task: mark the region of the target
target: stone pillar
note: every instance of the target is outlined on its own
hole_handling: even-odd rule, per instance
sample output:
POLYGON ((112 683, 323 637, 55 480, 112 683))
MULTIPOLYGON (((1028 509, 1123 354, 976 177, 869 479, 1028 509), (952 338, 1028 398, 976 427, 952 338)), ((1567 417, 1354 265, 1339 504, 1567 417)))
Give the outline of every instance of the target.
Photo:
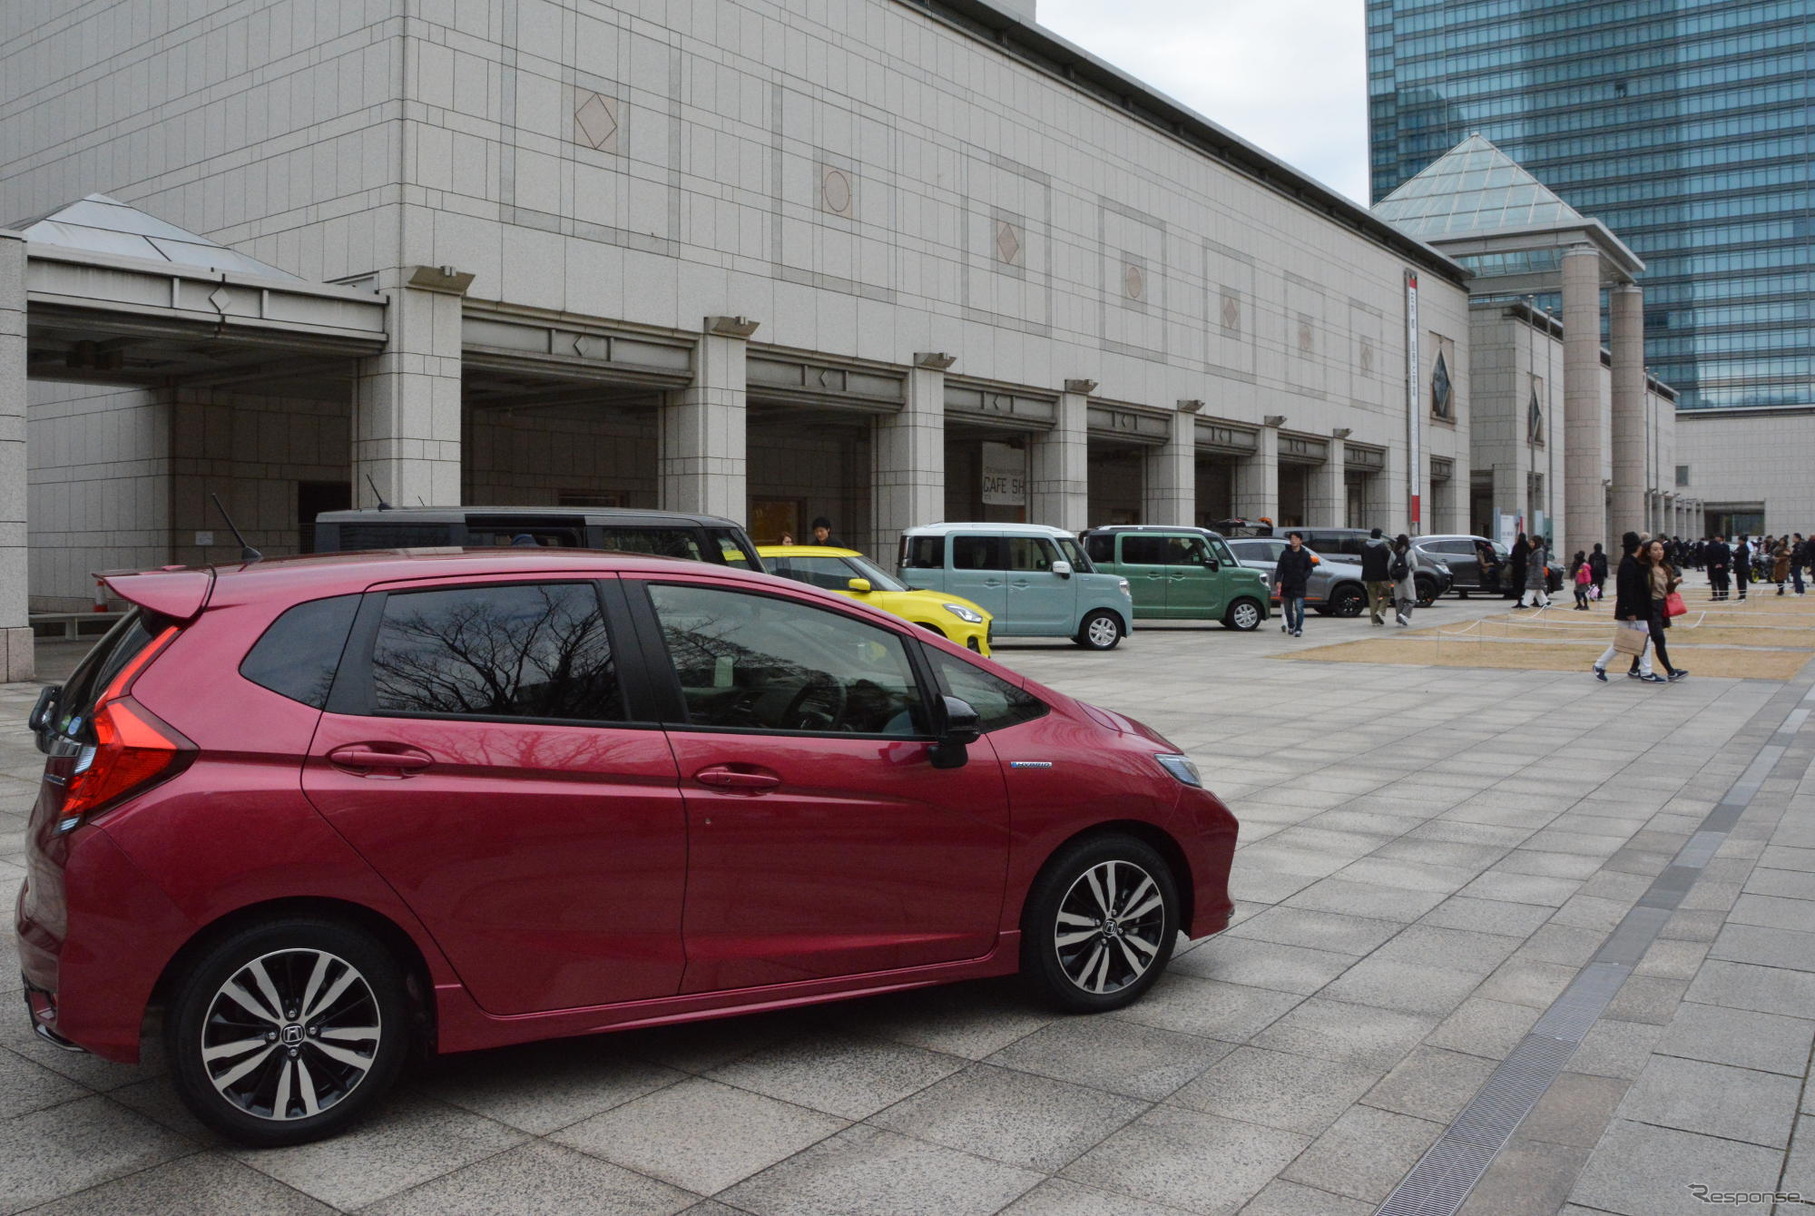
POLYGON ((1607 524, 1614 533, 1638 526, 1632 521, 1642 516, 1652 532, 1663 530, 1661 522, 1645 509, 1649 487, 1642 289, 1633 285, 1617 285, 1610 290, 1611 407, 1611 470, 1613 517, 1607 524))
POLYGON ((917 353, 907 376, 905 405, 900 413, 877 419, 874 429, 872 495, 872 543, 868 551, 885 564, 891 561, 902 533, 911 527, 943 520, 945 507, 944 432, 945 373, 956 359, 943 353, 917 353))
POLYGON ((1030 447, 1029 492, 1029 522, 1058 527, 1074 533, 1089 528, 1088 395, 1096 389, 1097 382, 1085 379, 1066 380, 1058 402, 1054 429, 1033 438, 1030 447))
POLYGON ((1234 510, 1237 516, 1253 522, 1262 516, 1278 521, 1278 422, 1270 421, 1258 430, 1256 452, 1236 467, 1234 492, 1234 510))
POLYGON ((1171 418, 1168 439, 1162 447, 1150 450, 1146 455, 1143 491, 1143 519, 1148 523, 1174 526, 1194 524, 1196 509, 1196 415, 1204 406, 1203 400, 1180 400, 1171 418))
POLYGON ((1307 525, 1314 527, 1346 527, 1346 440, 1352 431, 1348 428, 1337 428, 1328 442, 1326 461, 1312 471, 1308 479, 1305 509, 1307 525))
MULTIPOLYGON (((1564 517, 1553 530, 1560 552, 1591 551, 1594 543, 1602 543, 1610 554, 1619 552, 1609 535, 1603 479, 1605 459, 1600 388, 1600 260, 1597 251, 1585 244, 1568 248, 1562 257, 1564 349, 1563 388, 1564 417, 1561 427, 1553 420, 1551 436, 1562 435, 1565 443, 1564 476, 1564 517)), ((1638 520, 1621 524, 1619 533, 1638 525, 1638 520)))
POLYGON ((667 394, 660 412, 658 471, 660 507, 667 510, 718 515, 743 523, 747 517, 746 382, 746 341, 759 325, 741 317, 707 317, 695 354, 694 383, 686 389, 667 394))
MULTIPOLYGON (((461 502, 461 378, 463 282, 472 276, 431 277, 460 286, 424 288, 400 281, 388 293, 388 341, 384 352, 358 361, 353 392, 352 494, 355 505, 371 506, 372 483, 390 506, 454 506, 461 502)), ((416 268, 416 277, 429 268, 416 268)))
POLYGON ((0 229, 0 681, 25 681, 34 677, 34 648, 28 613, 27 497, 28 493, 27 434, 26 243, 18 234, 0 229))

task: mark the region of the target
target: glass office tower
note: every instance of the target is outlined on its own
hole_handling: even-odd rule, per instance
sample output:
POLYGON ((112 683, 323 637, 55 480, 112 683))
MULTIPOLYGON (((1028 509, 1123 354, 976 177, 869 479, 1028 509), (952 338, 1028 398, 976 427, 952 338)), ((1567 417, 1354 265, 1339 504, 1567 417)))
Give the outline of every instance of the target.
POLYGON ((1485 136, 1581 213, 1602 220, 1644 259, 1646 356, 1652 371, 1680 391, 1683 409, 1815 402, 1815 319, 1811 299, 1815 214, 1812 168, 1815 0, 1777 0, 1749 3, 1658 0, 1367 0, 1372 192, 1376 202, 1473 132, 1485 136))

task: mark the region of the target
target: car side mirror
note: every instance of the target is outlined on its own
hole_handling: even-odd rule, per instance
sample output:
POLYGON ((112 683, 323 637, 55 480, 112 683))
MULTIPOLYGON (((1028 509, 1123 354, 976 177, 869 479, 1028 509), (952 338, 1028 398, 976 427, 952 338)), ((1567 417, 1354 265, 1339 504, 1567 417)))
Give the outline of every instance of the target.
POLYGON ((980 717, 975 708, 961 698, 945 695, 941 700, 941 721, 938 733, 938 740, 931 752, 931 763, 934 768, 946 769, 964 766, 968 760, 967 748, 981 739, 980 717))
POLYGON ((1062 578, 1069 578, 1072 573, 1072 566, 1068 561, 1062 560, 1055 560, 1050 567, 1051 572, 1062 578))
POLYGON ((847 581, 847 589, 855 593, 866 594, 872 592, 872 584, 868 579, 860 577, 853 577, 847 581))
POLYGON ((1220 569, 1220 564, 1219 559, 1214 556, 1208 556, 1203 559, 1202 564, 1206 569, 1214 572, 1220 569))
POLYGON ((57 699, 62 690, 61 686, 48 686, 41 690, 33 707, 28 716, 28 727, 33 732, 38 749, 42 752, 48 753, 50 749, 50 741, 47 726, 54 712, 57 699))

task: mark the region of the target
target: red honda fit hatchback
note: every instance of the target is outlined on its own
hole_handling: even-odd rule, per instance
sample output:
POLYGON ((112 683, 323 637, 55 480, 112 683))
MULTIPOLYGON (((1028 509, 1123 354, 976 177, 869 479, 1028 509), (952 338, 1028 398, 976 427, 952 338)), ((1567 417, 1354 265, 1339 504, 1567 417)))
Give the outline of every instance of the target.
POLYGON ((1236 822, 1177 749, 1140 724, 1050 691, 893 617, 792 581, 678 561, 576 551, 432 550, 273 560, 231 569, 175 569, 109 576, 113 592, 136 607, 32 715, 47 760, 16 917, 30 1015, 41 1036, 118 1061, 136 1060, 148 1010, 161 1008, 175 1087, 196 1116, 228 1135, 259 1146, 299 1142, 337 1131, 384 1094, 413 1046, 444 1052, 724 1015, 1019 971, 1048 998, 1073 1011, 1111 1010, 1135 999, 1159 976, 1179 932, 1201 937, 1226 927, 1236 822))

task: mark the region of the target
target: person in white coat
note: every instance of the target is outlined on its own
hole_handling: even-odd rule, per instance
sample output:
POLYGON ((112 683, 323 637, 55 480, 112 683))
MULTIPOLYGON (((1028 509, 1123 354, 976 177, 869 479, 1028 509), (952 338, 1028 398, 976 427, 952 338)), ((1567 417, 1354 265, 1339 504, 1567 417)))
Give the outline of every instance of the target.
POLYGON ((1412 613, 1418 598, 1415 580, 1412 567, 1411 544, 1409 537, 1403 533, 1396 536, 1392 544, 1392 557, 1389 564, 1389 576, 1393 584, 1397 624, 1402 627, 1409 626, 1412 613))

